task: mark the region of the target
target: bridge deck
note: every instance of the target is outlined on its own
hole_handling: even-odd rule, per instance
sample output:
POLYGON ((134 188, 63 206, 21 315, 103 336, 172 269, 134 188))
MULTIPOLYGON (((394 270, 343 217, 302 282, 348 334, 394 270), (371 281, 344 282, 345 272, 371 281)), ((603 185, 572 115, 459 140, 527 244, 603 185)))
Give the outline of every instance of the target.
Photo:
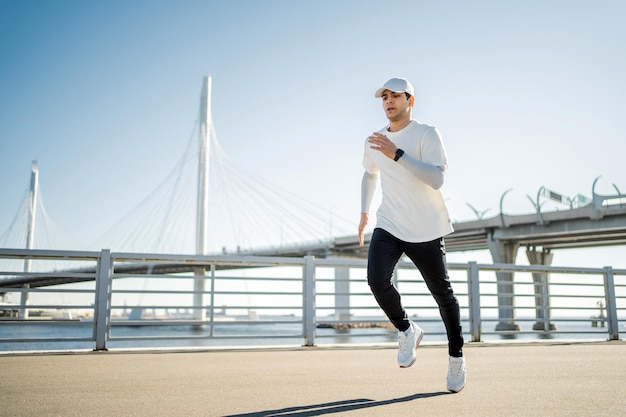
POLYGON ((460 393, 452 395, 446 391, 447 349, 440 345, 421 346, 416 364, 410 369, 399 369, 395 363, 396 349, 385 347, 263 349, 166 352, 111 352, 68 354, 0 354, 2 404, 0 415, 23 416, 99 416, 122 415, 145 416, 312 416, 316 415, 369 416, 461 416, 465 415, 498 416, 548 415, 553 416, 604 416, 623 415, 626 411, 626 343, 622 342, 596 343, 472 344, 465 348, 469 371, 467 387, 460 393))
MULTIPOLYGON (((619 204, 597 208, 591 205, 575 209, 538 214, 514 215, 501 215, 488 219, 457 223, 454 224, 455 231, 445 237, 447 252, 489 249, 488 241, 508 242, 510 247, 525 246, 539 246, 546 249, 576 248, 626 244, 626 204, 621 202, 626 195, 618 195, 619 204)), ((304 243, 283 247, 252 250, 235 254, 233 256, 301 257, 311 255, 322 258, 330 256, 366 259, 371 233, 365 236, 365 247, 359 246, 358 235, 339 237, 326 241, 304 243)), ((20 288, 27 283, 31 288, 89 280, 93 280, 93 276, 86 278, 79 278, 61 273, 48 277, 36 274, 0 279, 1 288, 20 288)), ((115 267, 116 272, 143 273, 150 271, 157 274, 193 271, 193 267, 190 263, 180 264, 173 263, 153 265, 119 265, 115 267)), ((5 254, 0 253, 0 258, 18 258, 29 259, 29 253, 17 255, 11 253, 11 249, 5 249, 5 254)), ((86 274, 95 274, 95 267, 77 271, 86 274)))

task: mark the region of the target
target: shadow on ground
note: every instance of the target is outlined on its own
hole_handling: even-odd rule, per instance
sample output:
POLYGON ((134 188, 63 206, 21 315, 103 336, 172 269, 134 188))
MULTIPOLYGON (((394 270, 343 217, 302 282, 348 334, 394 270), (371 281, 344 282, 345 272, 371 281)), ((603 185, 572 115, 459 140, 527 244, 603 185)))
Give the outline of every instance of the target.
POLYGON ((303 406, 290 407, 281 409, 269 410, 240 414, 227 415, 223 417, 298 417, 317 416, 351 411, 375 407, 384 406, 397 403, 402 403, 416 400, 450 394, 452 392, 441 391, 440 392, 422 393, 388 400, 376 401, 369 399, 356 399, 303 406))

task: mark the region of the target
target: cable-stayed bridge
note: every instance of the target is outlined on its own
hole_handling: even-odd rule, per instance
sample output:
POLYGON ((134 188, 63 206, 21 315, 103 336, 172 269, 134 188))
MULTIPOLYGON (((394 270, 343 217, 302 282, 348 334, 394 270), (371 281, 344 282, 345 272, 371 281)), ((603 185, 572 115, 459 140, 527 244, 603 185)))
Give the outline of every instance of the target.
POLYGON ((30 190, 27 190, 15 217, 6 231, 0 231, 0 247, 51 249, 98 250, 108 247, 114 251, 189 254, 212 254, 250 252, 257 248, 273 248, 330 241, 335 236, 352 234, 356 227, 353 222, 343 219, 331 210, 265 180, 260 176, 241 167, 226 154, 220 144, 211 119, 210 102, 210 78, 206 77, 201 91, 199 115, 182 156, 174 168, 162 182, 123 218, 103 235, 89 243, 77 243, 57 227, 46 212, 37 179, 39 174, 34 165, 30 190))

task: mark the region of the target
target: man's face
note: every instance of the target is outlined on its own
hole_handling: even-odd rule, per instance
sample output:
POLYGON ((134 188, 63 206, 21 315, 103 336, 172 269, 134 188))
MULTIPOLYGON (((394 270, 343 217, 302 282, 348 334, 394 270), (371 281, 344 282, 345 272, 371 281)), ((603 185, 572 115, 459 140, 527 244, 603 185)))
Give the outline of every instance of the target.
POLYGON ((404 92, 393 92, 389 90, 384 90, 382 97, 383 108, 388 119, 391 121, 401 120, 407 117, 410 117, 411 103, 404 92))

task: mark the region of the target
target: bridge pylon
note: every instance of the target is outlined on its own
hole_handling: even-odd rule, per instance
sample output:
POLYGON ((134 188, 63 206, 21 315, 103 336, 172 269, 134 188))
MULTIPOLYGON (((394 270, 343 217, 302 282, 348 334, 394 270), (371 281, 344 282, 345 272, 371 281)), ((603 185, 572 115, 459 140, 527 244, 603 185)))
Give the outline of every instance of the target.
MULTIPOLYGON (((38 201, 39 174, 37 161, 33 161, 32 163, 30 189, 29 194, 29 210, 27 236, 26 249, 33 249, 35 234, 35 225, 38 201)), ((28 305, 29 293, 27 290, 31 286, 28 284, 24 284, 22 288, 26 289, 21 293, 21 300, 20 304, 25 307, 20 308, 18 313, 20 319, 27 319, 29 316, 29 310, 24 306, 28 305)), ((26 259, 24 265, 24 272, 27 273, 31 272, 32 259, 26 259)))
MULTIPOLYGON (((209 173, 211 122, 211 76, 205 76, 203 82, 200 100, 199 131, 199 140, 200 146, 198 164, 198 176, 196 226, 196 254, 201 255, 207 255, 207 237, 208 215, 209 173)), ((206 310, 204 307, 204 295, 206 280, 206 268, 202 267, 194 268, 195 277, 194 282, 194 297, 193 301, 194 309, 194 318, 199 321, 205 321, 206 317, 206 310)))

